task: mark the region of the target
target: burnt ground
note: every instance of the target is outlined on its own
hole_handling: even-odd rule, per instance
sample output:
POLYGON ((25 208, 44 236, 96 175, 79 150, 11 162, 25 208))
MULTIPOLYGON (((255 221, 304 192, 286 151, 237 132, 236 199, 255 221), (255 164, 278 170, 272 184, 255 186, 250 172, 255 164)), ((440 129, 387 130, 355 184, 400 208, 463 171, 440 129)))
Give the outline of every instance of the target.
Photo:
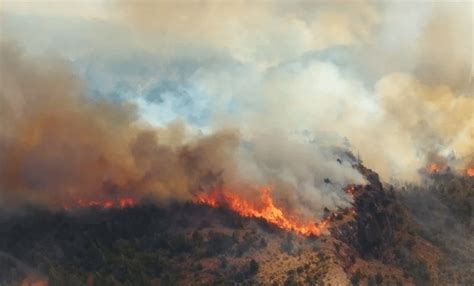
POLYGON ((405 208, 407 198, 401 198, 393 188, 381 185, 376 173, 359 166, 370 183, 365 186, 357 186, 354 196, 354 210, 342 210, 331 216, 331 228, 320 237, 304 237, 280 230, 260 220, 244 218, 225 209, 216 209, 194 204, 176 204, 160 207, 151 204, 127 209, 90 209, 73 212, 54 211, 31 208, 15 215, 0 214, 0 285, 17 285, 27 281, 46 282, 50 285, 448 285, 454 270, 446 268, 444 262, 450 250, 442 247, 436 239, 432 239, 411 208, 405 208))

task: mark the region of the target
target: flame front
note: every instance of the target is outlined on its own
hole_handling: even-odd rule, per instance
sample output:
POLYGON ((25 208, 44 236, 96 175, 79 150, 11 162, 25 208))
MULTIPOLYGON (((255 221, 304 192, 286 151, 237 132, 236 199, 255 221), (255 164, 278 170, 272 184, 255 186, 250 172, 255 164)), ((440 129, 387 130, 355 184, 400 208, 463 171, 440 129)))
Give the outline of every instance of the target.
POLYGON ((282 209, 275 205, 271 196, 272 189, 269 187, 264 187, 260 189, 260 201, 257 203, 251 202, 234 193, 220 189, 216 189, 208 193, 201 193, 197 195, 196 202, 213 207, 225 206, 241 215, 241 216, 248 217, 260 218, 282 229, 289 230, 307 236, 318 236, 327 228, 329 221, 324 220, 319 223, 300 219, 294 216, 287 215, 282 209))

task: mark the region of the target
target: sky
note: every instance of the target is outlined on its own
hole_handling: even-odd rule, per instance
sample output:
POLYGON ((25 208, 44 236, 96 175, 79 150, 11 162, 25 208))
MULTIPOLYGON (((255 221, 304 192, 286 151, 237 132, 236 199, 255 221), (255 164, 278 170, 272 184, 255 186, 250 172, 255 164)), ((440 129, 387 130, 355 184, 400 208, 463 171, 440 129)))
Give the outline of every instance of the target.
MULTIPOLYGON (((239 134, 238 167, 240 176, 263 183, 277 179, 301 189, 324 188, 313 184, 313 174, 331 170, 326 176, 340 176, 339 185, 364 180, 348 168, 341 169, 328 163, 327 148, 345 148, 358 155, 367 166, 377 171, 385 181, 398 180, 416 182, 420 179, 420 172, 431 162, 447 163, 460 171, 474 164, 473 2, 467 1, 236 1, 16 1, 6 0, 1 3, 1 39, 20 50, 21 58, 35 63, 40 59, 59 62, 76 77, 87 98, 130 105, 139 121, 154 128, 165 128, 171 124, 183 124, 191 137, 213 134, 221 130, 235 130, 239 134)), ((2 92, 8 109, 21 103, 21 92, 2 92)), ((50 73, 48 63, 37 71, 50 73)))

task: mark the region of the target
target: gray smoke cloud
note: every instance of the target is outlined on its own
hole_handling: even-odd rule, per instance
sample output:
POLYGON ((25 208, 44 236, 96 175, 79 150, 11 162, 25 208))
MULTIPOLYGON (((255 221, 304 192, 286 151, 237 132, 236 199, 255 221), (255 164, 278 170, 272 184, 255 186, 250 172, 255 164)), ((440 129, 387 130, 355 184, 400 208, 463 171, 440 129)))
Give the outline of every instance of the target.
POLYGON ((202 49, 214 50, 228 55, 247 67, 244 73, 231 71, 225 67, 215 68, 202 68, 191 77, 213 97, 213 118, 219 127, 223 122, 241 128, 243 134, 250 136, 262 129, 276 129, 290 136, 296 132, 308 131, 325 141, 335 138, 335 146, 344 136, 351 144, 352 150, 359 153, 366 164, 379 172, 386 181, 393 179, 415 182, 420 180, 419 173, 434 157, 442 157, 461 172, 472 162, 474 141, 473 90, 471 70, 473 61, 472 30, 472 2, 393 2, 375 3, 368 1, 340 2, 324 1, 315 3, 271 1, 254 5, 246 1, 226 2, 199 2, 174 4, 170 2, 150 3, 119 1, 114 5, 118 21, 130 26, 146 38, 145 43, 152 50, 172 58, 184 53, 199 54, 202 49), (230 100, 237 101, 243 108, 236 114, 228 114, 224 104, 230 100))
MULTIPOLYGON (((48 50, 52 45, 68 56, 86 55, 92 45, 99 50, 93 56, 130 55, 138 52, 158 64, 143 67, 145 76, 142 80, 140 63, 133 63, 136 72, 127 88, 128 97, 112 102, 86 94, 85 83, 78 79, 63 62, 26 56, 14 48, 2 48, 2 76, 0 158, 6 167, 2 167, 2 198, 30 198, 34 201, 69 200, 76 194, 93 196, 98 192, 142 192, 160 200, 191 199, 193 190, 212 183, 218 177, 237 190, 270 184, 275 186, 275 196, 285 195, 305 213, 326 205, 330 207, 343 206, 349 201, 340 190, 347 183, 363 183, 363 179, 348 163, 338 164, 334 148, 346 148, 359 155, 367 166, 379 172, 384 180, 420 181, 419 171, 434 160, 446 162, 460 172, 473 163, 474 129, 472 78, 472 10, 471 3, 375 3, 368 1, 341 2, 291 3, 276 1, 255 4, 247 1, 221 2, 152 2, 114 1, 103 5, 104 11, 84 9, 74 10, 82 17, 93 15, 124 33, 101 34, 104 30, 86 29, 80 39, 86 39, 87 47, 80 44, 69 50, 45 36, 34 37, 36 44, 48 50), (179 117, 192 120, 197 112, 205 112, 205 127, 200 131, 184 122, 152 127, 144 121, 171 108, 179 117), (190 67, 169 68, 189 58, 200 59, 190 67), (308 211, 302 201, 311 203, 308 211), (49 192, 61 195, 48 197, 49 192), (57 180, 48 176, 55 173, 57 180)), ((25 4, 12 10, 40 14, 38 6, 25 4)), ((57 3, 45 15, 59 15, 68 8, 57 3)), ((127 65, 119 65, 119 76, 126 76, 127 65)), ((110 86, 110 75, 98 85, 110 86)))
POLYGON ((285 133, 254 133, 254 137, 244 137, 236 128, 222 128, 208 134, 200 134, 186 127, 183 122, 176 121, 163 128, 155 128, 140 120, 133 105, 97 99, 86 94, 82 83, 71 71, 65 62, 49 59, 25 56, 17 47, 3 42, 1 46, 2 56, 1 71, 2 75, 0 99, 3 104, 0 125, 0 197, 4 205, 13 206, 27 203, 58 207, 72 203, 76 200, 94 200, 126 196, 137 198, 151 198, 160 203, 176 200, 181 201, 192 200, 194 192, 210 188, 216 184, 223 184, 235 192, 254 199, 259 187, 271 185, 275 190, 275 196, 284 197, 286 206, 312 217, 317 216, 325 206, 333 208, 350 203, 341 189, 348 184, 364 182, 361 175, 351 167, 351 162, 337 163, 337 152, 322 145, 304 141, 297 137, 288 139, 285 133), (332 184, 325 183, 324 178, 331 178, 332 184))

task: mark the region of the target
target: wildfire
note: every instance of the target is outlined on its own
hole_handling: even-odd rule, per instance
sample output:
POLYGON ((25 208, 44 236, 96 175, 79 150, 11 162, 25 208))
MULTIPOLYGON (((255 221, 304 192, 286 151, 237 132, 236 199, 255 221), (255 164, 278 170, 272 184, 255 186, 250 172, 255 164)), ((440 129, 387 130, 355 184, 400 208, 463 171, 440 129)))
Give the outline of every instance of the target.
POLYGON ((125 197, 121 198, 111 199, 96 200, 92 200, 78 199, 72 204, 66 204, 62 207, 67 210, 77 208, 100 208, 105 209, 118 208, 122 209, 135 206, 138 204, 137 200, 133 198, 129 197, 125 197))
POLYGON ((438 173, 442 170, 442 166, 440 164, 434 163, 429 164, 426 168, 426 172, 427 170, 428 174, 434 174, 438 173))
MULTIPOLYGON (((445 170, 450 168, 436 163, 430 163, 426 168, 426 172, 431 175, 436 174, 440 172, 444 169, 445 170)), ((466 169, 458 169, 458 171, 457 173, 462 176, 466 175, 470 177, 474 177, 474 167, 469 167, 466 169)))
POLYGON ((352 196, 356 193, 356 187, 354 185, 351 185, 347 186, 344 190, 346 193, 352 196))
POLYGON ((260 189, 260 201, 256 203, 251 202, 241 197, 234 193, 220 189, 216 189, 208 193, 201 193, 197 195, 196 202, 213 207, 225 206, 241 215, 241 216, 248 217, 260 218, 282 229, 289 230, 307 236, 319 236, 323 230, 327 228, 329 221, 325 220, 319 223, 299 219, 293 216, 288 215, 280 208, 274 204, 271 194, 272 189, 269 187, 264 187, 260 189))
POLYGON ((471 167, 466 170, 466 174, 471 177, 474 177, 474 167, 471 167))
POLYGON ((28 277, 29 278, 26 278, 21 282, 20 286, 48 286, 48 281, 45 279, 36 279, 28 277))

